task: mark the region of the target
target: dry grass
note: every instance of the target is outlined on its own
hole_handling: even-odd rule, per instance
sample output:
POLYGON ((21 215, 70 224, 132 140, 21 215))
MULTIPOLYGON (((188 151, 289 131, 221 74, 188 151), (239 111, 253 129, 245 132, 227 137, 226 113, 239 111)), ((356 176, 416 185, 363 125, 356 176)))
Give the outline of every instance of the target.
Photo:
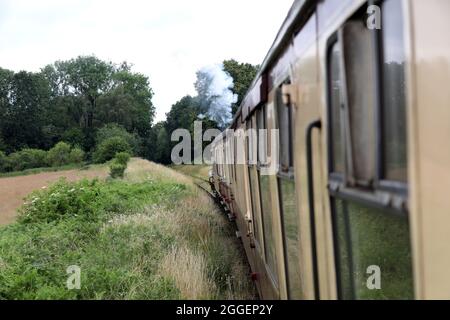
POLYGON ((188 299, 206 299, 217 296, 217 288, 214 282, 207 276, 207 262, 204 256, 198 252, 194 252, 190 249, 185 247, 174 247, 165 257, 160 265, 160 271, 162 275, 173 278, 177 287, 180 291, 183 298, 188 299))
POLYGON ((170 181, 174 182, 188 185, 192 185, 192 180, 184 175, 179 173, 164 166, 151 162, 138 158, 132 158, 127 168, 125 175, 126 180, 133 182, 140 182, 149 180, 158 181, 170 181))
POLYGON ((138 159, 133 159, 129 164, 126 174, 126 180, 133 181, 171 181, 187 185, 189 189, 188 195, 173 203, 149 206, 138 214, 118 216, 107 224, 112 227, 119 227, 125 225, 157 225, 163 232, 175 236, 176 242, 162 260, 159 266, 161 276, 172 278, 180 292, 183 299, 253 299, 255 295, 255 289, 249 278, 249 268, 242 251, 241 245, 235 237, 234 228, 223 215, 214 202, 206 193, 195 186, 193 182, 193 177, 184 175, 180 171, 197 176, 207 176, 210 167, 204 166, 183 168, 178 166, 176 170, 138 159))

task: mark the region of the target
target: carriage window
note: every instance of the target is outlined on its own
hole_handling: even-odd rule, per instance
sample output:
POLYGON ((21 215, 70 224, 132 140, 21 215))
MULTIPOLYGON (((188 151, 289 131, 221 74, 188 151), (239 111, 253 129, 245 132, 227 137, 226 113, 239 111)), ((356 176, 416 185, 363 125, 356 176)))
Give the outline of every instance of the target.
POLYGON ((285 255, 286 277, 288 289, 288 295, 290 299, 299 299, 303 298, 301 291, 300 264, 299 249, 299 219, 296 205, 295 184, 293 173, 293 152, 292 147, 293 143, 292 116, 292 110, 289 105, 283 103, 282 91, 280 88, 277 92, 277 113, 280 147, 280 173, 278 177, 278 183, 280 207, 282 220, 284 249, 285 255))
POLYGON ((266 164, 267 162, 267 142, 266 135, 263 130, 266 128, 266 118, 265 120, 266 112, 266 106, 264 106, 264 107, 257 111, 256 115, 257 119, 257 123, 258 133, 257 131, 258 139, 258 165, 262 166, 266 164))
POLYGON ((382 47, 382 63, 383 99, 382 104, 384 164, 383 174, 385 179, 406 182, 407 178, 406 165, 406 116, 405 112, 406 108, 405 93, 405 52, 400 49, 404 47, 404 40, 403 29, 404 21, 401 14, 401 1, 393 0, 386 0, 382 7, 382 15, 383 26, 381 30, 384 44, 382 47))
POLYGON ((340 180, 333 174, 329 175, 339 297, 345 299, 413 299, 413 285, 411 251, 408 213, 404 205, 396 206, 395 201, 405 204, 407 197, 404 192, 384 188, 381 182, 385 179, 406 182, 406 138, 404 62, 404 50, 402 32, 398 30, 403 25, 400 1, 387 0, 382 2, 383 16, 382 30, 379 34, 366 28, 364 14, 359 15, 345 24, 338 35, 336 43, 331 46, 328 58, 329 86, 329 135, 332 146, 330 174, 339 170, 335 159, 345 154, 344 181, 340 180), (367 286, 367 281, 371 274, 371 267, 380 268, 381 288, 377 290, 370 290, 367 286), (343 153, 336 152, 336 136, 344 137, 341 144, 343 153), (382 201, 383 196, 397 199, 388 204, 382 201), (376 148, 378 135, 382 137, 382 149, 376 148), (376 162, 383 159, 381 173, 377 168, 376 162), (340 75, 338 65, 344 66, 340 75), (380 92, 376 91, 377 85, 381 88, 380 92), (382 57, 377 58, 378 51, 382 57), (340 112, 336 111, 340 105, 340 112))
MULTIPOLYGON (((272 194, 270 186, 270 179, 268 175, 262 174, 259 166, 258 169, 258 174, 260 189, 261 207, 263 226, 264 240, 264 244, 266 263, 274 280, 277 281, 277 274, 274 236, 273 232, 272 205, 271 198, 272 194)), ((265 135, 263 131, 258 134, 259 139, 258 148, 258 160, 260 166, 266 164, 266 151, 267 153, 265 135)), ((266 129, 266 105, 257 112, 257 123, 258 131, 262 130, 266 129)))
POLYGON ((336 41, 332 47, 329 59, 330 93, 329 92, 330 100, 330 107, 331 119, 330 123, 331 129, 331 140, 330 138, 332 153, 331 151, 332 165, 331 172, 344 173, 344 157, 342 143, 343 136, 341 120, 342 119, 341 112, 342 79, 340 62, 341 56, 340 44, 336 41))
POLYGON ((353 179, 366 186, 374 180, 376 168, 375 162, 376 158, 375 153, 375 129, 374 124, 375 108, 374 98, 375 96, 373 83, 374 75, 374 50, 372 44, 372 33, 367 27, 364 19, 358 19, 349 22, 345 25, 343 35, 345 70, 347 90, 346 95, 348 116, 346 113, 345 119, 348 119, 349 123, 351 149, 346 151, 352 154, 350 154, 352 161, 349 165, 349 172, 351 172, 353 179))
POLYGON ((253 155, 257 154, 254 150, 256 137, 250 129, 255 128, 255 122, 254 117, 251 117, 247 123, 247 153, 249 156, 248 168, 249 182, 251 197, 250 197, 252 205, 252 215, 253 229, 255 240, 258 245, 262 242, 260 231, 261 225, 261 221, 260 214, 258 210, 259 197, 258 194, 258 184, 257 173, 256 169, 251 165, 254 164, 253 155))
POLYGON ((272 202, 271 200, 270 179, 268 175, 260 175, 261 205, 262 206, 264 234, 264 242, 266 258, 266 262, 271 272, 271 274, 277 282, 277 269, 275 249, 275 244, 273 230, 272 208, 271 206, 272 202))
POLYGON ((292 135, 293 137, 292 128, 292 110, 289 105, 285 105, 283 102, 281 89, 277 89, 277 113, 280 144, 279 143, 280 149, 280 168, 281 172, 288 172, 293 165, 293 156, 291 151, 292 147, 292 135))
POLYGON ((300 261, 299 252, 300 248, 299 227, 299 218, 297 208, 296 206, 295 183, 294 179, 278 178, 282 215, 284 241, 287 277, 289 298, 292 299, 302 299, 300 271, 300 261))
POLYGON ((336 199, 334 207, 337 218, 337 225, 339 244, 340 261, 339 270, 342 298, 347 299, 413 299, 413 291, 411 258, 408 223, 406 217, 384 213, 356 203, 336 199), (370 290, 367 286, 367 280, 369 276, 367 270, 371 266, 379 266, 381 273, 381 288, 377 290, 370 290))

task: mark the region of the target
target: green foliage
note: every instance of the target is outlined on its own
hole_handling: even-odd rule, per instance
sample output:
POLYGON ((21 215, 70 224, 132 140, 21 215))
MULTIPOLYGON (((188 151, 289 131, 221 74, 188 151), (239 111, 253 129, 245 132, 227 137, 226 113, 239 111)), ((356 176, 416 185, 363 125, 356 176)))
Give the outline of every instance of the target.
POLYGON ((124 138, 115 136, 117 137, 112 137, 105 140, 98 145, 96 150, 93 155, 94 162, 99 163, 103 163, 110 160, 114 158, 117 153, 122 152, 126 152, 132 155, 132 149, 128 142, 124 138))
POLYGON ((79 164, 83 162, 85 157, 85 153, 82 149, 78 147, 74 147, 70 152, 69 159, 70 163, 75 164, 79 164))
POLYGON ((109 166, 110 170, 110 177, 114 179, 118 178, 122 178, 124 177, 124 173, 127 167, 127 165, 119 162, 116 160, 112 160, 109 166))
POLYGON ((156 141, 154 149, 155 150, 154 155, 155 161, 160 162, 158 163, 169 164, 171 161, 171 154, 170 139, 166 129, 163 124, 161 124, 155 128, 156 132, 156 141))
POLYGON ((31 149, 27 148, 20 151, 13 153, 8 156, 9 163, 7 167, 7 172, 12 170, 16 171, 20 171, 28 169, 44 167, 47 165, 47 152, 37 149, 31 149))
POLYGON ((115 160, 119 163, 125 165, 127 165, 131 157, 129 153, 124 152, 120 152, 115 155, 115 160))
POLYGON ((115 157, 111 162, 109 166, 110 170, 110 177, 114 179, 117 178, 123 178, 128 163, 130 159, 130 154, 126 152, 120 152, 116 153, 115 157))
POLYGON ((132 148, 134 154, 139 154, 140 148, 140 139, 138 135, 129 133, 123 126, 113 123, 107 124, 97 131, 96 136, 96 144, 97 146, 104 142, 104 141, 113 137, 119 137, 126 141, 132 148))
MULTIPOLYGON (((46 189, 38 191, 29 196, 23 208, 18 222, 0 228, 0 284, 0 299, 186 299, 176 278, 164 268, 170 260, 165 259, 172 250, 187 248, 194 258, 202 258, 205 262, 204 268, 192 268, 188 270, 196 273, 194 278, 211 280, 214 287, 203 297, 221 299, 228 298, 249 299, 251 292, 246 275, 245 261, 240 255, 233 230, 221 215, 217 214, 212 204, 191 188, 176 181, 175 176, 168 171, 169 178, 153 178, 140 182, 122 180, 67 182, 62 180, 46 189), (76 265, 81 267, 81 290, 67 290, 66 284, 67 278, 66 267, 76 265), (175 210, 186 201, 193 204, 184 210, 175 210)), ((187 273, 183 280, 189 281, 191 274, 187 273)), ((151 175, 151 171, 142 171, 143 175, 151 175)))
POLYGON ((229 60, 225 60, 223 63, 224 69, 234 80, 234 85, 232 89, 233 93, 238 94, 238 99, 236 103, 232 107, 232 114, 234 115, 245 97, 245 96, 257 74, 259 67, 246 63, 240 63, 233 59, 229 60))
POLYGON ((44 139, 42 129, 45 123, 45 110, 48 106, 50 97, 50 93, 47 80, 41 74, 31 73, 23 71, 16 73, 2 69, 0 72, 0 116, 2 119, 0 123, 0 131, 3 138, 4 142, 9 148, 5 151, 11 152, 25 147, 40 148, 44 139))
POLYGON ((0 151, 0 172, 5 172, 9 166, 9 162, 8 158, 3 151, 0 151))
POLYGON ((74 127, 73 127, 63 133, 61 139, 61 140, 66 142, 70 144, 70 145, 83 146, 84 142, 85 136, 83 132, 80 128, 74 127))
POLYGON ((59 141, 65 141, 72 145, 80 145, 85 151, 92 152, 95 146, 96 131, 108 123, 116 123, 137 137, 135 143, 130 143, 136 153, 142 152, 142 142, 149 137, 155 112, 155 108, 152 103, 153 92, 148 79, 145 75, 133 72, 127 63, 119 64, 101 60, 94 56, 82 56, 67 61, 58 61, 43 68, 40 73, 18 72, 18 73, 0 68, 0 141, 0 150, 11 153, 27 147, 43 149, 47 150, 59 141))
POLYGON ((70 145, 64 142, 58 142, 53 148, 48 151, 47 159, 47 163, 51 166, 62 166, 70 163, 71 161, 71 149, 70 145))

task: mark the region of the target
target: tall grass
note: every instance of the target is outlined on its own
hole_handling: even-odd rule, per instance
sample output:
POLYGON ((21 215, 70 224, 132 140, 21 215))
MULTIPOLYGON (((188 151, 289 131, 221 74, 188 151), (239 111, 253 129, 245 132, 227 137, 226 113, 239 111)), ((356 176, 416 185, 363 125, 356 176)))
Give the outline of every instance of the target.
POLYGON ((30 196, 22 212, 19 222, 0 229, 0 299, 199 299, 248 299, 254 297, 254 289, 248 278, 248 269, 232 230, 210 199, 193 185, 189 178, 172 170, 143 160, 133 159, 128 167, 124 180, 86 181, 75 183, 60 182, 46 190, 42 190, 30 196), (68 290, 66 286, 66 267, 77 264, 81 269, 81 290, 68 290))

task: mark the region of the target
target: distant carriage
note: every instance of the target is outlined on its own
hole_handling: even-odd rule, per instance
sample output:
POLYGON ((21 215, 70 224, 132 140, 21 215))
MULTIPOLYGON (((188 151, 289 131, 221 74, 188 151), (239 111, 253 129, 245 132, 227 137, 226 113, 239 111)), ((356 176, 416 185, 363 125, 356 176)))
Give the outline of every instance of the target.
POLYGON ((297 0, 293 5, 251 88, 236 115, 230 129, 241 130, 244 134, 223 133, 213 144, 214 162, 211 183, 236 221, 260 296, 265 299, 407 299, 450 298, 450 148, 448 144, 450 137, 450 2, 446 0, 386 0, 382 1, 338 0, 313 1, 297 0), (251 129, 279 129, 275 148, 269 138, 249 134, 251 129), (275 164, 275 172, 262 172, 275 164), (237 151, 237 145, 245 145, 242 152, 237 151))

